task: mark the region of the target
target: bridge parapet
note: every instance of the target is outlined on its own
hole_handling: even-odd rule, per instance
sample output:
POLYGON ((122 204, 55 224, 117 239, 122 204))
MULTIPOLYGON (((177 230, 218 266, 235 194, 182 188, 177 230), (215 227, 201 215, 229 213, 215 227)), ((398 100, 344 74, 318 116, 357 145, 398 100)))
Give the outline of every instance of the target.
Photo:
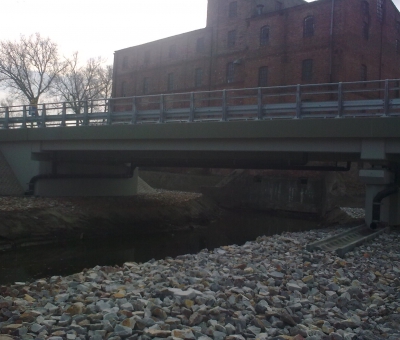
POLYGON ((5 129, 26 128, 125 124, 168 123, 182 123, 220 121, 316 118, 379 117, 400 116, 400 80, 393 80, 295 85, 271 87, 235 89, 129 97, 70 102, 40 104, 34 116, 30 115, 29 105, 0 107, 0 127, 5 129))

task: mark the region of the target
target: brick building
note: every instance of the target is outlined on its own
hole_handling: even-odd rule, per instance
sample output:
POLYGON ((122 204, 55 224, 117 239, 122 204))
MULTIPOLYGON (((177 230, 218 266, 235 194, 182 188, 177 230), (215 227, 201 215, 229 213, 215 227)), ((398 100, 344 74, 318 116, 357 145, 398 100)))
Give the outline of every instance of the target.
POLYGON ((313 83, 320 83, 400 78, 400 13, 391 0, 320 0, 308 3, 302 0, 209 0, 207 23, 205 28, 152 42, 116 51, 114 61, 113 97, 235 88, 313 83))

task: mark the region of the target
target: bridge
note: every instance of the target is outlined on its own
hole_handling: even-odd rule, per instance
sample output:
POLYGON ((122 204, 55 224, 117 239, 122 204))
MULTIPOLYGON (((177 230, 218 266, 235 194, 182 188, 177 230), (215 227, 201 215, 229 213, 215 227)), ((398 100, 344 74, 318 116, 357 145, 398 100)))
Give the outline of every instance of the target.
POLYGON ((106 99, 67 103, 43 103, 33 110, 27 105, 0 108, 0 150, 26 193, 42 196, 85 195, 131 195, 136 194, 138 166, 202 167, 268 169, 320 170, 345 171, 350 162, 363 162, 366 168, 360 171, 360 179, 367 185, 366 206, 366 223, 375 226, 380 221, 400 225, 400 196, 398 192, 400 169, 400 94, 399 80, 319 84, 167 94, 106 99))

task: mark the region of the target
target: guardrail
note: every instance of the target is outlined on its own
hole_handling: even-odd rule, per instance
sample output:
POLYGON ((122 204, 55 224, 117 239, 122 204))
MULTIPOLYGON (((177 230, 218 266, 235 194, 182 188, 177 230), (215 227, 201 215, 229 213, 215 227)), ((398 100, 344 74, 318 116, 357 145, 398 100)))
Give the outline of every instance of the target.
POLYGON ((318 118, 379 117, 400 116, 400 80, 395 80, 315 84, 297 85, 257 88, 234 89, 128 97, 72 102, 46 103, 38 105, 34 116, 30 114, 32 108, 28 105, 0 107, 0 128, 37 128, 63 126, 75 126, 129 124, 193 122, 247 120, 318 118))

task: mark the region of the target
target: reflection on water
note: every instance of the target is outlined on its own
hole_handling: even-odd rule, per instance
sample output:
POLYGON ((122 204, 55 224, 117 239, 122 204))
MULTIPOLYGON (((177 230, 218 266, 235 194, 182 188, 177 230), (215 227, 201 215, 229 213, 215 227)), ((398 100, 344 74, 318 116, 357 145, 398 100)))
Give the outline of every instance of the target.
POLYGON ((169 256, 174 257, 182 254, 195 253, 205 248, 212 249, 225 245, 236 244, 240 245, 261 235, 271 235, 289 231, 303 231, 316 228, 318 222, 313 220, 303 220, 271 216, 264 213, 245 212, 227 212, 223 218, 206 227, 201 227, 185 231, 155 235, 141 236, 128 235, 125 237, 91 240, 76 241, 62 244, 41 246, 0 254, 0 285, 17 281, 27 281, 43 277, 57 275, 68 275, 98 265, 121 265, 126 261, 144 262, 153 258, 160 259, 169 256))

